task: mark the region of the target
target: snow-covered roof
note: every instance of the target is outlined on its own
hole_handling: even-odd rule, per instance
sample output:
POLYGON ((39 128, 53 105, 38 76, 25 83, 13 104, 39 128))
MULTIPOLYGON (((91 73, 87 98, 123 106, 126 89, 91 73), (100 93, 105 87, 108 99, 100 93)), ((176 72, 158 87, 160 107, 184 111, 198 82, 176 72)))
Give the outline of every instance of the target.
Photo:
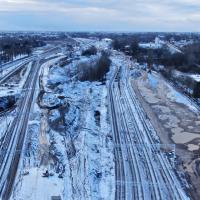
POLYGON ((157 49, 162 47, 162 45, 160 44, 149 42, 151 43, 139 43, 139 46, 143 48, 157 49))

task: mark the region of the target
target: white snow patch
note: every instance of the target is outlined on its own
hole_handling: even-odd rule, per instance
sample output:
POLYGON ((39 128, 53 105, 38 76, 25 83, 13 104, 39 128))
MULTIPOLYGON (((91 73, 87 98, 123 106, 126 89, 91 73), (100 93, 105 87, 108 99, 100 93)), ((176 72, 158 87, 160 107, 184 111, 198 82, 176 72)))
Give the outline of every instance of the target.
POLYGON ((148 74, 148 81, 150 85, 154 88, 156 88, 160 85, 158 84, 162 84, 162 81, 164 81, 164 83, 168 89, 170 91, 167 93, 167 97, 173 101, 178 103, 183 104, 193 111, 196 112, 198 112, 198 110, 192 102, 185 96, 179 92, 174 89, 176 88, 174 88, 165 81, 163 80, 161 76, 159 76, 159 74, 155 72, 152 72, 152 74, 148 74))
POLYGON ((33 200, 40 200, 38 199, 45 200, 50 200, 52 196, 61 196, 62 199, 63 197, 63 193, 64 183, 63 179, 58 179, 55 175, 47 178, 42 177, 42 176, 46 169, 44 168, 32 168, 28 170, 29 174, 21 177, 21 186, 20 188, 11 199, 16 200, 26 200, 24 199, 33 200))
POLYGON ((200 75, 196 75, 198 74, 194 75, 190 75, 190 77, 192 77, 195 81, 200 82, 200 75))
POLYGON ((181 92, 177 92, 172 86, 168 85, 168 87, 170 90, 170 91, 167 95, 167 97, 171 99, 171 100, 176 102, 179 103, 186 105, 188 107, 193 111, 198 112, 198 110, 188 98, 180 93, 181 92))

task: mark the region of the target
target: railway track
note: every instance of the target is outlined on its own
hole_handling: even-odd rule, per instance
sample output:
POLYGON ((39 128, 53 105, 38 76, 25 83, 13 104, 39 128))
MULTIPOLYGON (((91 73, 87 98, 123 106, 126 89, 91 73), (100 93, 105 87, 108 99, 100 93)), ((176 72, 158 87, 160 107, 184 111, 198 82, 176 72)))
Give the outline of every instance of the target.
MULTIPOLYGON (((116 189, 115 193, 116 199, 122 199, 125 192, 125 187, 118 183, 118 181, 122 181, 121 180, 125 181, 124 168, 124 162, 123 164, 121 157, 122 159, 122 152, 120 148, 119 152, 116 148, 114 152, 116 163, 115 167, 116 181, 116 189)), ((111 118, 112 124, 111 122, 112 129, 114 133, 118 133, 119 132, 117 123, 116 112, 114 105, 113 95, 112 90, 113 84, 117 75, 118 71, 117 69, 113 76, 109 84, 109 93, 110 109, 111 118)), ((116 143, 120 143, 119 134, 113 134, 114 140, 116 143)))
POLYGON ((126 146, 129 139, 125 134, 121 133, 128 129, 125 123, 124 116, 120 114, 122 109, 120 104, 116 105, 114 98, 119 102, 120 101, 117 89, 115 92, 116 85, 114 83, 117 76, 118 71, 117 69, 110 83, 109 88, 110 108, 112 123, 112 129, 114 133, 113 135, 116 146, 115 151, 115 157, 116 163, 115 167, 116 177, 116 184, 115 199, 144 199, 144 192, 145 188, 142 182, 141 171, 138 165, 134 164, 138 162, 138 157, 132 149, 126 146), (117 116, 121 116, 118 120, 117 116))
POLYGON ((158 142, 157 135, 150 122, 146 117, 145 113, 137 99, 129 81, 129 74, 128 67, 123 66, 120 71, 118 66, 109 84, 109 93, 111 118, 113 135, 115 144, 117 144, 117 148, 115 148, 116 172, 116 181, 118 181, 116 188, 115 199, 143 199, 150 200, 148 199, 163 200, 184 200, 189 199, 181 185, 167 156, 165 155, 157 149, 159 143, 158 142), (120 164, 125 163, 123 166, 120 164), (122 172, 124 176, 121 176, 122 172), (124 193, 124 195, 120 194, 124 193))
MULTIPOLYGON (((143 154, 146 162, 142 162, 142 160, 138 158, 135 162, 135 164, 138 168, 138 166, 142 166, 143 169, 147 169, 144 171, 140 170, 138 173, 138 171, 135 173, 144 174, 142 179, 140 176, 140 179, 134 180, 135 185, 138 187, 143 184, 144 179, 146 183, 143 190, 145 192, 140 196, 145 196, 145 198, 147 198, 151 196, 151 199, 162 199, 162 193, 160 185, 158 183, 158 177, 156 173, 155 173, 153 169, 154 167, 151 160, 151 157, 148 155, 145 144, 143 147, 143 140, 140 136, 140 131, 137 127, 137 125, 135 122, 130 128, 130 124, 131 122, 129 120, 130 118, 132 122, 136 119, 130 117, 131 108, 129 107, 128 106, 128 102, 124 101, 124 103, 120 105, 123 107, 122 114, 124 119, 123 121, 127 128, 125 129, 124 134, 129 136, 130 140, 126 140, 125 146, 128 146, 128 148, 133 149, 134 153, 133 154, 139 155, 143 154), (132 135, 135 136, 136 143, 133 142, 132 135), (156 185, 152 187, 153 183, 154 184, 156 185), (150 189, 147 187, 151 187, 150 189), (145 194, 147 193, 148 195, 145 194)), ((126 98, 125 94, 121 93, 123 97, 124 100, 126 100, 126 98)), ((132 159, 131 157, 130 160, 132 159)))
MULTIPOLYGON (((137 108, 138 115, 141 121, 144 128, 143 135, 145 134, 146 138, 147 136, 148 144, 150 145, 149 149, 152 154, 152 156, 150 156, 150 158, 155 156, 157 165, 160 166, 159 175, 163 180, 164 184, 164 187, 171 196, 171 199, 187 199, 186 195, 184 194, 184 190, 182 189, 179 181, 176 176, 174 172, 174 170, 168 160, 168 158, 161 153, 155 154, 152 152, 156 152, 157 148, 156 150, 156 141, 153 140, 153 135, 156 133, 152 134, 151 134, 153 130, 152 128, 149 128, 149 123, 147 126, 146 120, 144 115, 144 111, 142 110, 141 106, 139 106, 137 101, 138 100, 134 99, 135 105, 137 108)), ((133 98, 135 97, 132 95, 132 90, 129 85, 129 89, 131 90, 132 99, 133 98)), ((133 112, 132 115, 134 117, 133 112)))
MULTIPOLYGON (((6 135, 5 136, 1 146, 0 167, 0 180, 1 194, 3 199, 9 199, 9 195, 11 194, 12 187, 15 177, 19 161, 24 139, 26 131, 26 127, 28 122, 29 115, 31 107, 32 99, 34 92, 34 90, 27 90, 25 96, 25 98, 22 98, 18 106, 19 110, 19 111, 6 135)), ((40 64, 36 63, 29 75, 29 76, 25 85, 25 88, 34 87, 36 83, 37 76, 39 71, 39 65, 40 64)))
MULTIPOLYGON (((161 153, 162 154, 155 154, 156 160, 158 164, 160 167, 160 175, 166 184, 164 186, 169 194, 173 194, 172 195, 171 199, 188 199, 188 198, 185 193, 185 192, 182 188, 180 182, 176 176, 172 167, 171 164, 168 159, 165 155, 161 153)), ((127 95, 129 94, 131 98, 133 104, 136 109, 137 115, 142 123, 143 129, 144 127, 143 134, 144 135, 146 135, 148 143, 151 145, 151 150, 153 152, 157 151, 156 150, 155 145, 152 145, 156 143, 156 140, 153 139, 153 136, 157 135, 156 132, 150 122, 146 119, 144 110, 143 109, 138 101, 137 102, 136 96, 131 86, 129 79, 126 79, 126 83, 127 95)), ((129 72, 127 67, 127 75, 125 76, 129 77, 129 72)))
MULTIPOLYGON (((37 80, 38 80, 41 63, 45 63, 42 60, 45 55, 46 57, 47 53, 46 51, 44 54, 41 54, 41 57, 37 59, 37 60, 32 67, 27 79, 23 88, 25 93, 18 103, 17 108, 18 106, 18 111, 16 116, 13 121, 6 133, 1 143, 0 150, 0 199, 8 200, 12 192, 12 190, 20 158, 25 136, 30 112, 35 91, 37 80), (27 89, 31 87, 33 89, 27 89)), ((52 49, 48 52, 50 53, 54 50, 52 49)), ((57 50, 57 48, 54 49, 57 50)))
POLYGON ((4 83, 5 81, 6 80, 10 77, 14 75, 12 74, 14 74, 20 69, 25 66, 32 60, 34 60, 34 58, 30 58, 32 59, 28 59, 25 61, 16 66, 17 67, 13 70, 9 72, 3 77, 0 79, 0 84, 4 83))
MULTIPOLYGON (((130 187, 129 192, 132 196, 132 198, 130 198, 130 195, 128 195, 126 199, 139 199, 143 199, 145 195, 145 192, 144 192, 146 189, 142 181, 142 172, 141 170, 136 163, 138 163, 139 158, 138 156, 139 154, 132 150, 134 149, 129 147, 131 146, 127 145, 132 143, 131 133, 130 135, 129 132, 128 125, 127 125, 125 116, 126 115, 122 114, 120 115, 121 129, 121 137, 123 137, 123 143, 122 143, 120 148, 122 148, 124 149, 127 156, 126 160, 129 164, 130 175, 128 173, 129 179, 127 182, 129 189, 130 187)), ((118 107, 120 111, 120 113, 123 113, 123 109, 121 104, 118 102, 120 102, 119 90, 116 90, 115 96, 118 103, 118 107)))

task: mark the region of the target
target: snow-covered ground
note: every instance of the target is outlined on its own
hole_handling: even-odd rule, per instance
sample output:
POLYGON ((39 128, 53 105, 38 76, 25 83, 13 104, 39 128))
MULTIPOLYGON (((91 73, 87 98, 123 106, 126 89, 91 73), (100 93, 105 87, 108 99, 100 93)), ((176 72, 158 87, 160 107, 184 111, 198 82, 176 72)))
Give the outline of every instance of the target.
POLYGON ((62 192, 62 188, 64 188, 64 181, 54 176, 47 178, 40 178, 45 171, 47 169, 39 168, 35 168, 29 168, 28 170, 29 174, 27 175, 24 174, 19 181, 20 181, 18 186, 19 190, 16 189, 15 194, 12 199, 16 199, 23 200, 27 199, 32 200, 30 199, 36 200, 41 199, 50 200, 52 196, 59 196, 62 192))
POLYGON ((29 63, 25 65, 23 69, 18 74, 14 75, 10 78, 7 80, 6 80, 4 85, 0 86, 0 97, 12 95, 20 95, 22 93, 25 82, 26 81, 31 69, 33 62, 29 62, 29 63))
POLYGON ((154 49, 159 49, 163 47, 165 45, 166 45, 171 53, 171 54, 178 53, 182 53, 182 52, 178 47, 171 43, 167 41, 160 40, 160 39, 156 37, 155 40, 155 42, 143 43, 139 43, 139 45, 141 48, 154 49))
MULTIPOLYGON (((23 87, 30 71, 32 64, 32 62, 29 62, 24 68, 25 73, 22 73, 23 71, 19 74, 18 73, 19 78, 19 82, 16 83, 14 79, 12 78, 13 81, 8 80, 7 84, 12 84, 12 87, 8 86, 3 86, 5 85, 0 86, 0 98, 10 96, 14 96, 19 99, 20 95, 23 95, 23 87)), ((0 139, 3 137, 6 132, 6 131, 14 118, 16 114, 16 110, 11 111, 13 112, 9 112, 1 115, 0 118, 0 124, 1 128, 0 133, 0 139)))
POLYGON ((25 62, 23 61, 19 61, 21 62, 17 62, 14 64, 7 64, 9 65, 2 70, 4 71, 1 71, 0 76, 0 78, 2 78, 12 71, 23 63, 25 62))
POLYGON ((76 41, 80 43, 80 49, 87 49, 87 48, 92 46, 96 46, 98 50, 106 50, 110 48, 112 43, 112 40, 107 38, 101 39, 103 40, 91 39, 79 38, 75 38, 76 41))
MULTIPOLYGON (((85 200, 89 199, 96 200, 102 199, 103 200, 114 199, 115 191, 115 172, 113 148, 111 132, 108 114, 107 87, 99 82, 80 82, 75 77, 77 72, 76 65, 86 58, 80 57, 80 61, 74 61, 70 64, 64 67, 58 65, 60 57, 49 61, 42 66, 40 79, 40 91, 36 95, 29 121, 26 140, 22 157, 13 193, 11 199, 17 200, 28 199, 39 199, 44 200, 49 199, 53 196, 59 196, 63 199, 76 199, 85 200), (48 177, 43 177, 43 173, 47 170, 52 174, 48 177)), ((86 40, 84 43, 88 44, 86 40)))
POLYGON ((200 75, 198 74, 192 74, 194 75, 190 75, 195 81, 200 82, 200 75))
MULTIPOLYGON (((157 89, 164 84, 166 88, 165 88, 167 92, 167 98, 172 99, 170 100, 184 105, 191 109, 193 111, 198 112, 198 110, 195 105, 195 104, 190 101, 186 96, 177 91, 170 85, 166 83, 158 73, 154 72, 150 73, 152 74, 147 74, 146 80, 150 86, 151 87, 154 89, 157 89)), ((149 98, 151 98, 150 96, 149 98)))
POLYGON ((4 63, 2 64, 3 66, 8 65, 9 65, 11 64, 11 66, 14 61, 18 61, 19 60, 20 62, 20 58, 21 59, 29 56, 27 54, 23 54, 21 55, 14 56, 12 60, 4 63))

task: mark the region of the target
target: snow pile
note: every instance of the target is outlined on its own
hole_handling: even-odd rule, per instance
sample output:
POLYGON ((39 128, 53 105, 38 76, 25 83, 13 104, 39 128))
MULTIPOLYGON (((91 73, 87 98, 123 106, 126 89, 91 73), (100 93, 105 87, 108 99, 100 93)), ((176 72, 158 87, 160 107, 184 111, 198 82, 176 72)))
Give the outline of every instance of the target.
POLYGON ((55 94, 51 93, 44 93, 42 101, 43 106, 50 108, 58 107, 62 104, 60 99, 58 98, 57 97, 55 94))
POLYGON ((55 66, 53 66, 50 70, 50 74, 49 76, 47 85, 53 85, 62 84, 67 81, 67 78, 66 73, 64 69, 64 68, 59 67, 55 66))

